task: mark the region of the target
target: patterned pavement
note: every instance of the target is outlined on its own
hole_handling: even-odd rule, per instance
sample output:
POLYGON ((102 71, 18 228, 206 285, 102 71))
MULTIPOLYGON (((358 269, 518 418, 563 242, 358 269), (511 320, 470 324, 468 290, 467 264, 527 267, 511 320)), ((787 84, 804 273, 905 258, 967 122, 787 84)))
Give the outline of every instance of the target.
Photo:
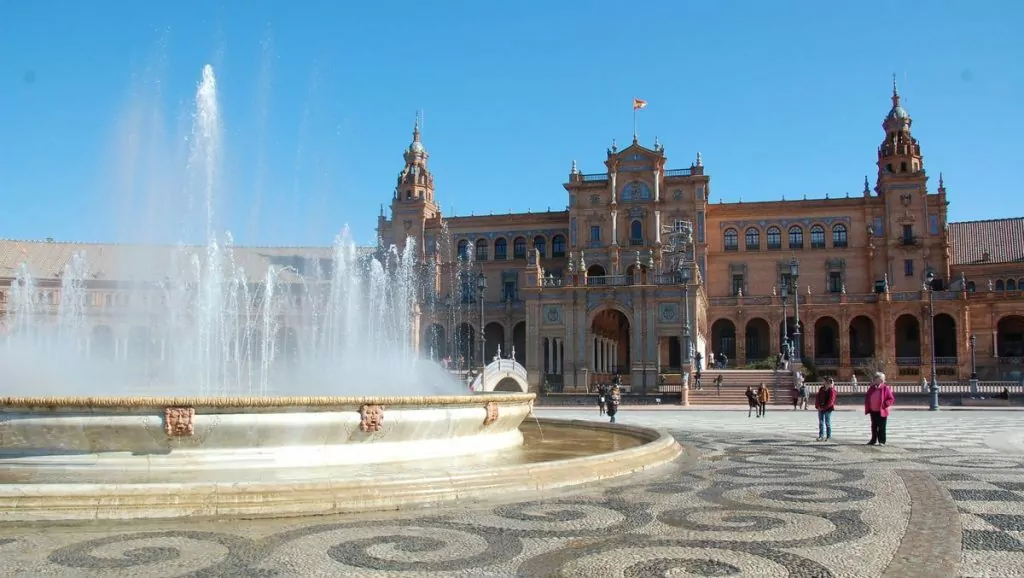
MULTIPOLYGON (((657 576, 862 577, 1024 576, 1024 436, 1024 411, 893 412, 887 447, 865 447, 868 422, 858 411, 837 411, 832 443, 817 443, 814 412, 770 411, 766 419, 748 419, 745 411, 625 411, 619 414, 619 422, 667 428, 691 450, 678 463, 630 477, 545 495, 510 497, 506 503, 472 503, 441 509, 359 516, 247 521, 192 520, 0 527, 0 558, 4 576, 142 577, 147 576, 454 576, 477 577, 504 576, 653 577, 657 576)), ((540 410, 541 416, 597 420, 596 411, 540 410)))

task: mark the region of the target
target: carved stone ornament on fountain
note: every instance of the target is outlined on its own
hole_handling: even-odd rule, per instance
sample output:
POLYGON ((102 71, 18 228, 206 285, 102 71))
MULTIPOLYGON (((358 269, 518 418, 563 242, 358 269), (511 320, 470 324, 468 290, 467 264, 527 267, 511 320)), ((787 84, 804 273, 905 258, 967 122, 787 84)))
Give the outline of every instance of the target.
POLYGON ((166 407, 164 413, 164 424, 165 434, 169 437, 188 437, 194 435, 194 423, 195 409, 191 407, 166 407))
POLYGON ((384 406, 373 404, 363 404, 359 410, 361 419, 360 424, 360 430, 366 433, 376 433, 382 429, 384 417, 384 406))
POLYGON ((485 418, 483 422, 483 426, 489 426, 496 422, 499 416, 499 406, 496 402, 490 401, 485 406, 486 413, 485 418))

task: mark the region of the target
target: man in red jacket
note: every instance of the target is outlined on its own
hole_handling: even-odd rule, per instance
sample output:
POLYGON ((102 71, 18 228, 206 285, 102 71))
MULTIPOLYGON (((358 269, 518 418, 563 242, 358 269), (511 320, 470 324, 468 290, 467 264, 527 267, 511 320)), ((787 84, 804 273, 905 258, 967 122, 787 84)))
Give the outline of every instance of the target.
POLYGON ((817 441, 828 441, 831 437, 831 415, 835 408, 837 396, 837 392, 834 386, 834 380, 830 377, 826 377, 823 384, 818 391, 815 398, 815 404, 818 414, 818 421, 819 433, 817 441))

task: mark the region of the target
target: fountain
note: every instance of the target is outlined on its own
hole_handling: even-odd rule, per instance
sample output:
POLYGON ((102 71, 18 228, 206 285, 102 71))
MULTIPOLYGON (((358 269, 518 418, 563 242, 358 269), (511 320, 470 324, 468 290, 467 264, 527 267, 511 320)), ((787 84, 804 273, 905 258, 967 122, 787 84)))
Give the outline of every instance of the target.
POLYGON ((70 254, 59 271, 60 285, 47 289, 27 256, 16 270, 7 301, 7 335, 0 349, 5 384, 0 402, 0 520, 161 517, 204 515, 287 515, 391 508, 501 492, 564 485, 628 472, 675 458, 681 449, 670 437, 646 429, 545 423, 543 440, 524 420, 531 414, 534 394, 473 394, 435 363, 416 354, 419 282, 412 241, 401 254, 393 248, 364 252, 343 232, 332 247, 295 254, 284 249, 234 247, 230 235, 217 236, 215 209, 222 143, 215 74, 206 66, 197 93, 189 162, 190 192, 203 199, 205 244, 166 246, 122 245, 116 257, 86 250, 70 254), (91 281, 116 279, 120 311, 140 334, 127 340, 102 339, 90 302, 97 298, 91 281), (81 396, 84 388, 107 396, 81 396))

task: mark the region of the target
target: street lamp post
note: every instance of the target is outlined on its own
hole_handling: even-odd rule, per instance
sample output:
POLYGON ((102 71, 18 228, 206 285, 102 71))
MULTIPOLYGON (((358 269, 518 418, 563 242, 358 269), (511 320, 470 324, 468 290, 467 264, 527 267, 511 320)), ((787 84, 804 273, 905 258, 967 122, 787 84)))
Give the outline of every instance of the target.
POLYGON ((682 286, 684 301, 683 336, 683 348, 682 363, 684 368, 689 366, 691 362, 691 350, 690 307, 688 293, 688 286, 692 278, 692 272, 690 268, 690 264, 681 261, 679 267, 679 281, 682 286))
POLYGON ((800 337, 801 333, 800 328, 799 305, 799 263, 794 256, 789 263, 791 282, 793 286, 794 308, 794 324, 793 343, 792 343, 794 355, 800 358, 794 361, 802 363, 803 359, 802 350, 800 344, 800 337))
POLYGON ((789 340, 788 327, 788 301, 789 283, 785 279, 781 285, 781 298, 783 309, 783 321, 782 342, 780 345, 781 354, 785 355, 788 350, 787 344, 789 340))
POLYGON ((977 340, 976 335, 972 334, 970 338, 971 367, 970 382, 971 394, 975 397, 978 393, 978 377, 976 369, 976 344, 977 340))
POLYGON ((926 277, 926 288, 929 298, 929 316, 931 336, 930 343, 931 354, 930 375, 931 377, 929 410, 934 411, 939 410, 939 403, 938 399, 939 389, 937 381, 935 337, 934 324, 935 320, 934 303, 934 293, 932 284, 935 277, 933 272, 929 271, 926 277))
POLYGON ((480 362, 482 367, 486 367, 486 363, 484 349, 485 345, 484 330, 484 293, 487 287, 486 275, 481 271, 478 276, 477 283, 478 292, 477 297, 479 303, 480 323, 480 362))

